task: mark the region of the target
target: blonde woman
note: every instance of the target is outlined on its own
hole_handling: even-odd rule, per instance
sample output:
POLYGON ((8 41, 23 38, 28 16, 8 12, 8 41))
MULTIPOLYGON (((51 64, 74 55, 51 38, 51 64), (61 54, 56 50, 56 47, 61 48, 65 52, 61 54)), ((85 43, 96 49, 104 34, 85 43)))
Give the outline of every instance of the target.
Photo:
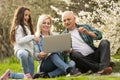
MULTIPOLYGON (((71 73, 73 75, 77 74, 78 72, 77 70, 73 68, 74 66, 75 65, 71 66, 69 64, 65 63, 61 57, 62 57, 60 54, 60 52, 54 52, 54 54, 49 55, 49 54, 43 51, 43 37, 44 37, 48 36, 53 35, 50 31, 51 31, 51 27, 52 23, 51 17, 48 15, 41 15, 38 19, 36 34, 36 36, 40 37, 40 39, 38 43, 34 42, 35 46, 34 48, 35 52, 35 57, 38 61, 39 59, 38 73, 33 76, 33 79, 40 77, 54 77, 62 75, 69 73, 71 73)), ((71 63, 75 63, 73 62, 71 61, 71 63)))

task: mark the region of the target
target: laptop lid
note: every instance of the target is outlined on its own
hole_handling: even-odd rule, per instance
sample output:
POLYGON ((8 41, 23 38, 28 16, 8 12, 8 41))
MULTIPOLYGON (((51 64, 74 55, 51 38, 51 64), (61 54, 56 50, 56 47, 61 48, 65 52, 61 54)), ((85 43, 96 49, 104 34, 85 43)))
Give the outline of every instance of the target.
POLYGON ((64 34, 56 35, 48 36, 43 38, 43 51, 49 53, 61 51, 69 50, 71 47, 71 37, 70 33, 66 33, 64 34))

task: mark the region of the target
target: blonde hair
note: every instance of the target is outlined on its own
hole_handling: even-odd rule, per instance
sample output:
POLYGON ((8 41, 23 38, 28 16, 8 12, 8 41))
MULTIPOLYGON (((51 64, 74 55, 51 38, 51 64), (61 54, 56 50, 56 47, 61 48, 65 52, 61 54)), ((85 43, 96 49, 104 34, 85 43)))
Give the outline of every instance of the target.
MULTIPOLYGON (((51 18, 51 17, 52 16, 48 15, 42 14, 44 15, 40 15, 38 19, 36 31, 35 35, 39 37, 41 33, 42 24, 45 19, 50 19, 50 23, 52 21, 51 18)), ((49 32, 50 34, 50 31, 49 32)))

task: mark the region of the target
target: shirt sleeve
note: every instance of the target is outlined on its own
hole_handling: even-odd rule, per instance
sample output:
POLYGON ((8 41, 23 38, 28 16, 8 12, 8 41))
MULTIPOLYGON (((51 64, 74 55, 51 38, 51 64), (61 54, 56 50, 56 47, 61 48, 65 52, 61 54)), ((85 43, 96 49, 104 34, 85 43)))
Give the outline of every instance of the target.
POLYGON ((92 39, 98 40, 102 39, 102 33, 98 30, 88 25, 84 25, 88 28, 88 30, 95 33, 97 37, 96 37, 92 39))
POLYGON ((38 43, 34 41, 33 40, 34 46, 34 54, 33 52, 35 60, 39 60, 37 61, 42 60, 42 58, 38 58, 38 54, 40 54, 41 50, 41 46, 39 44, 40 40, 38 43))
POLYGON ((23 30, 21 26, 18 26, 18 27, 15 34, 16 43, 20 44, 23 43, 21 44, 26 43, 32 40, 33 38, 34 40, 34 35, 28 34, 29 35, 24 35, 23 30))

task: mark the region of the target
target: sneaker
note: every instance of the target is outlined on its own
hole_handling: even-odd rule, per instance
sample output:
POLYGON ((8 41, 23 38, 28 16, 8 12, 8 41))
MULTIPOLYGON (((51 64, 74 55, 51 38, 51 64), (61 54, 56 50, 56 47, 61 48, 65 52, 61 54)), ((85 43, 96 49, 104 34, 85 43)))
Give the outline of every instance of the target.
POLYGON ((7 70, 6 71, 1 77, 0 80, 7 80, 8 79, 10 74, 10 70, 9 69, 7 70))
POLYGON ((73 76, 78 76, 82 73, 76 68, 68 68, 68 73, 67 77, 68 75, 73 76))
POLYGON ((42 72, 34 74, 32 78, 34 79, 37 78, 49 78, 49 75, 47 73, 42 72))
POLYGON ((30 74, 31 73, 28 73, 24 75, 24 79, 28 79, 32 80, 32 78, 30 74))
POLYGON ((98 74, 105 75, 111 74, 112 72, 112 67, 108 67, 103 70, 99 71, 98 70, 98 74))

